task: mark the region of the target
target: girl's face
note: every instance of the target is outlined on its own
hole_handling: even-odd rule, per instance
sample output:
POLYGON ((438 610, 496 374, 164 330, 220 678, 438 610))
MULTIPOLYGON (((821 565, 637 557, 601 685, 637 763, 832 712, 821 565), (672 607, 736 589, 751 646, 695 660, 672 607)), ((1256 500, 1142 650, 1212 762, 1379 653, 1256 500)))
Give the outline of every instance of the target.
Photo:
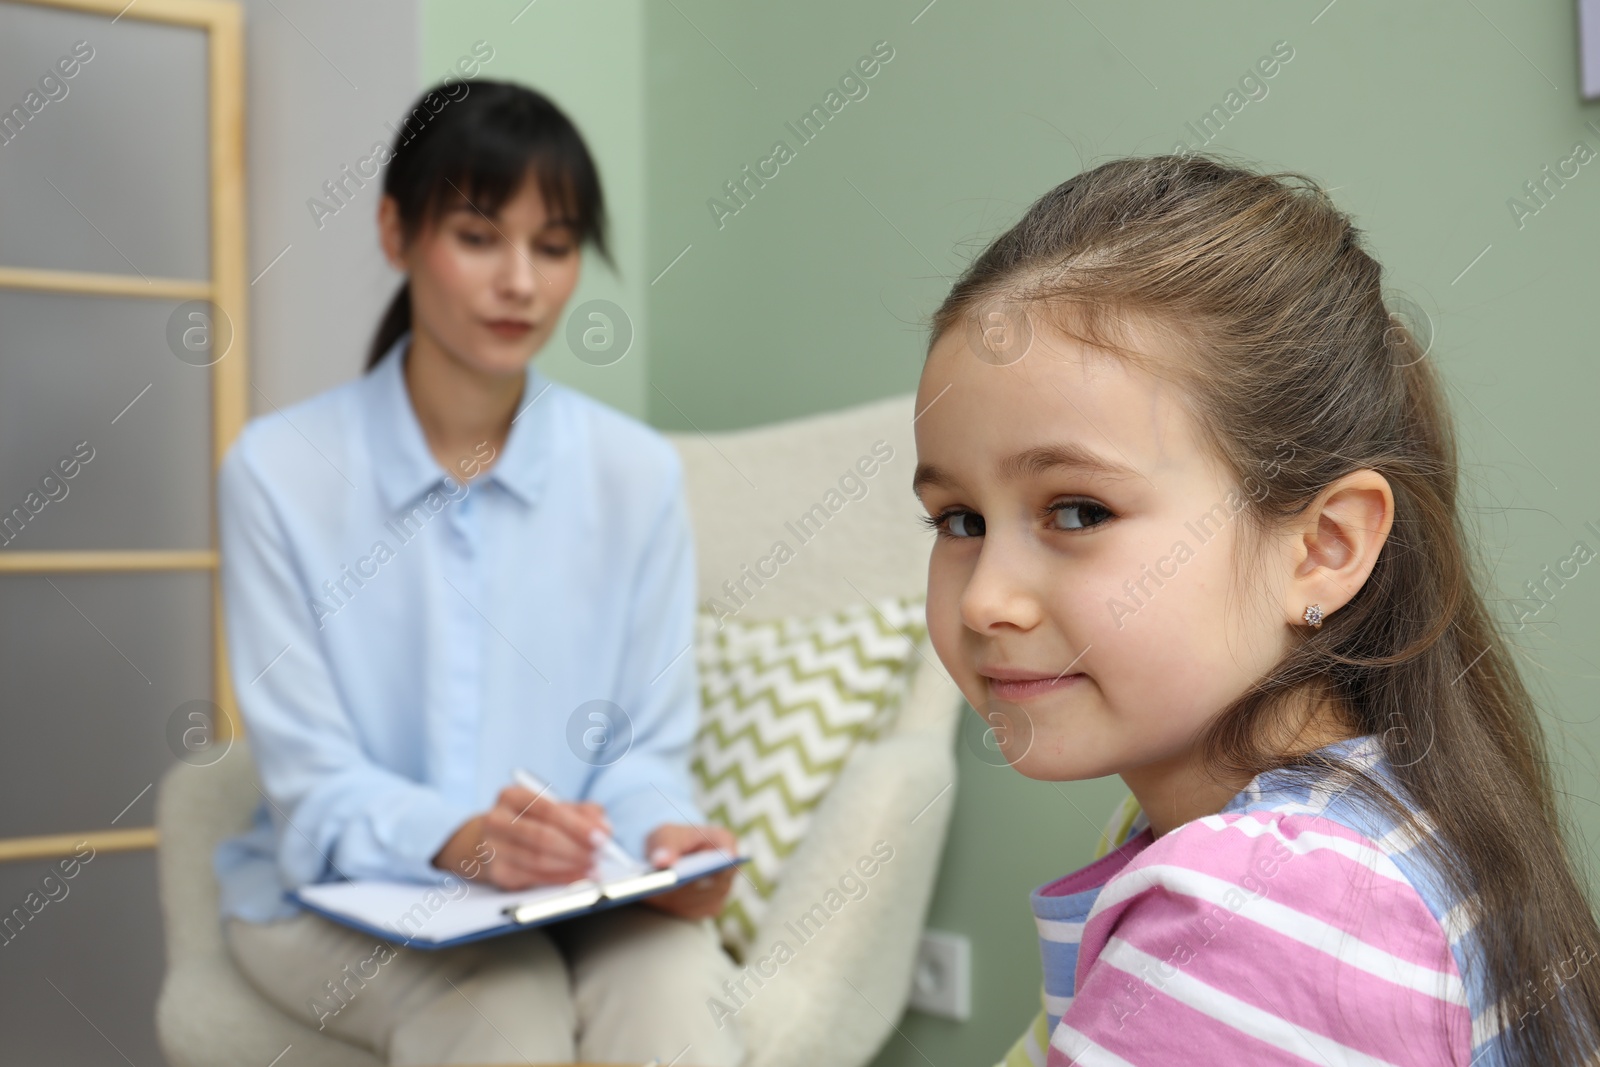
MULTIPOLYGON (((969 702, 988 721, 1008 762, 1030 778, 1074 781, 1137 769, 1163 774, 1191 766, 1192 746, 1202 727, 1281 658, 1292 638, 1285 613, 1291 564, 1283 542, 1269 543, 1242 599, 1234 594, 1234 542, 1241 532, 1235 508, 1245 497, 1210 459, 1171 385, 1149 373, 1038 325, 1028 352, 1007 366, 974 354, 966 331, 953 327, 935 343, 923 372, 916 401, 916 491, 939 530, 930 557, 927 615, 934 648, 969 702)), ((1148 333, 1135 332, 1133 343, 1149 354, 1148 333)))
POLYGON ((542 348, 560 322, 561 314, 578 281, 581 255, 574 231, 550 221, 544 202, 530 171, 529 179, 492 219, 461 200, 421 231, 411 246, 403 249, 396 204, 386 195, 380 208, 380 228, 389 262, 409 275, 414 328, 425 331, 456 361, 483 374, 496 377, 522 376, 530 358, 542 348))

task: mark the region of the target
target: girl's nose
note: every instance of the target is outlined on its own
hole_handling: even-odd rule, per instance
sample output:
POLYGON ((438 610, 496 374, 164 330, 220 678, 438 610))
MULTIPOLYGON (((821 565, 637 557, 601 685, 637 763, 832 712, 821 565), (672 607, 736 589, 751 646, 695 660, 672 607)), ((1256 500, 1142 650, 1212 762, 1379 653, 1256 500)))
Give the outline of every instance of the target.
POLYGON ((1042 616, 1040 602, 1027 578, 1025 550, 987 537, 960 601, 960 608, 964 623, 975 632, 985 633, 1007 627, 1025 631, 1037 626, 1042 616))

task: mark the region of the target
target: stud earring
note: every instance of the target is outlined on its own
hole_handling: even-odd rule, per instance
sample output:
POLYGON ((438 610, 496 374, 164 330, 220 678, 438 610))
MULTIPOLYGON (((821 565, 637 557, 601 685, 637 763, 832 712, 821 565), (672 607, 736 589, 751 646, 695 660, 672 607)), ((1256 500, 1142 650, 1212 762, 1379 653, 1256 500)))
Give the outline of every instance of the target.
POLYGON ((1303 614, 1305 620, 1313 628, 1320 628, 1323 622, 1324 616, 1323 612, 1319 604, 1312 604, 1307 606, 1303 614))

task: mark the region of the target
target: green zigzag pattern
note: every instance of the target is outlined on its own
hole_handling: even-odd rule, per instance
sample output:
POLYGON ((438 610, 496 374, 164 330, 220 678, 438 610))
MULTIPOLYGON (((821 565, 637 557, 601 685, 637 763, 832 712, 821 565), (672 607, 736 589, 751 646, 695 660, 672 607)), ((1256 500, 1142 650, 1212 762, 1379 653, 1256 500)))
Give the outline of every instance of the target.
MULTIPOLYGON (((751 692, 735 686, 713 705, 709 687, 703 686, 701 695, 705 716, 695 738, 697 753, 690 765, 704 792, 732 780, 742 801, 762 793, 777 793, 794 820, 805 820, 827 790, 808 802, 797 800, 781 770, 752 784, 739 761, 714 777, 707 770, 702 753, 708 746, 723 751, 745 736, 763 759, 790 747, 805 772, 830 784, 850 756, 821 761, 806 750, 803 735, 792 735, 768 744, 760 735, 761 720, 770 722, 794 715, 809 715, 815 728, 827 738, 850 737, 857 744, 881 735, 905 694, 901 683, 911 667, 910 657, 927 632, 921 621, 908 622, 902 630, 886 625, 878 614, 855 609, 830 616, 843 628, 870 621, 884 640, 896 637, 907 643, 901 659, 867 653, 862 636, 849 634, 825 644, 813 620, 750 624, 752 628, 777 625, 777 646, 791 651, 770 660, 761 656, 774 650, 767 644, 748 654, 729 658, 728 637, 719 629, 711 636, 712 651, 702 641, 701 670, 729 674, 744 666, 771 672, 786 666, 793 683, 826 679, 842 699, 872 706, 865 720, 839 725, 830 724, 816 699, 786 705, 777 680, 768 680, 751 692), (793 645, 803 639, 824 659, 848 647, 862 670, 889 671, 885 687, 863 692, 847 683, 837 665, 801 672, 793 645), (729 704, 740 712, 760 703, 762 713, 731 734, 717 716, 729 716, 729 704)), ((758 900, 767 900, 775 889, 777 871, 768 872, 751 863, 741 871, 746 881, 739 882, 716 919, 724 941, 742 963, 745 947, 756 935, 755 921, 744 898, 752 885, 758 900)), ((765 810, 736 826, 725 799, 706 812, 707 818, 730 829, 743 840, 758 834, 767 841, 778 869, 800 843, 784 839, 765 810)), ((902 611, 922 598, 902 598, 897 605, 902 611)))
MULTIPOLYGON (((702 690, 703 706, 711 712, 711 717, 722 713, 723 704, 732 702, 733 710, 743 711, 758 703, 769 703, 773 717, 778 719, 811 711, 823 725, 828 721, 816 699, 808 697, 796 703, 785 703, 784 691, 777 682, 767 682, 754 689, 731 688, 719 698, 713 698, 708 688, 702 690)), ((876 711, 897 698, 898 694, 882 690, 866 693, 851 693, 836 685, 835 691, 851 703, 871 703, 876 711)), ((791 667, 791 679, 783 685, 798 684, 837 673, 831 670, 804 676, 795 675, 791 667)), ((904 671, 897 671, 892 674, 888 684, 892 686, 904 676, 904 671)))
MULTIPOLYGON (((792 795, 788 781, 781 770, 774 771, 766 777, 753 781, 748 778, 745 767, 735 761, 719 773, 712 773, 705 760, 697 756, 692 766, 696 768, 696 776, 708 790, 734 778, 741 795, 747 797, 760 790, 776 789, 782 792, 787 807, 792 811, 808 803, 792 795)), ((761 752, 763 757, 790 747, 799 752, 809 775, 813 778, 827 777, 830 770, 835 775, 843 768, 849 757, 813 764, 798 746, 790 744, 786 741, 761 752)))
MULTIPOLYGON (((787 668, 791 676, 800 682, 820 678, 830 679, 840 693, 853 693, 858 691, 857 687, 842 675, 838 667, 828 664, 819 669, 806 672, 802 671, 797 656, 787 655, 767 661, 753 655, 730 661, 718 661, 711 657, 702 657, 710 663, 707 669, 717 669, 718 673, 731 674, 739 668, 754 666, 763 673, 775 672, 787 668)), ((833 645, 818 646, 816 650, 818 657, 826 661, 848 650, 855 653, 856 664, 862 672, 877 671, 904 672, 905 660, 870 654, 863 648, 859 638, 833 645)), ((908 655, 913 642, 906 642, 908 655)))
MULTIPOLYGON (((818 773, 823 764, 816 764, 804 747, 805 735, 800 732, 789 733, 777 740, 767 741, 763 736, 763 726, 770 730, 780 721, 798 715, 806 715, 808 711, 818 733, 827 739, 854 737, 857 741, 891 705, 889 698, 873 699, 871 714, 859 721, 834 725, 829 723, 817 703, 810 701, 786 709, 774 708, 776 714, 765 723, 754 717, 748 718, 742 726, 730 733, 723 721, 707 718, 697 732, 696 747, 701 749, 724 750, 730 748, 742 738, 749 735, 761 757, 771 757, 784 748, 794 748, 809 772, 818 773)), ((754 700, 736 705, 741 711, 753 704, 754 700)))
MULTIPOLYGON (((792 645, 796 637, 809 641, 816 652, 824 654, 832 650, 848 646, 860 649, 862 640, 859 636, 848 636, 845 640, 830 644, 823 644, 823 635, 815 629, 798 634, 793 633, 788 627, 779 623, 779 645, 792 645)), ((873 622, 877 625, 879 638, 886 640, 900 638, 913 644, 919 642, 926 629, 924 625, 917 623, 908 623, 902 631, 884 625, 874 617, 873 622)), ((725 651, 730 646, 726 634, 716 630, 713 634, 714 647, 725 651)), ((724 661, 729 666, 738 666, 748 662, 757 661, 757 656, 752 653, 724 661)), ((888 658, 868 658, 866 662, 888 664, 896 661, 888 658)))
MULTIPOLYGON (((864 664, 891 664, 895 662, 894 658, 865 652, 861 636, 852 635, 841 641, 826 644, 821 633, 811 632, 793 636, 803 639, 810 644, 815 654, 825 656, 842 648, 849 647, 857 651, 864 664)), ((760 653, 772 651, 772 646, 762 643, 751 643, 755 646, 751 651, 723 660, 728 667, 736 667, 755 662, 761 662, 760 653)), ((880 628, 876 640, 882 641, 899 640, 909 644, 920 640, 915 627, 907 627, 908 633, 880 628)), ((718 648, 725 649, 729 646, 724 635, 716 639, 718 648)), ((782 655, 783 661, 797 658, 797 650, 782 655)), ((785 647, 784 636, 780 634, 779 647, 785 647)), ((795 648, 793 639, 786 642, 788 647, 795 648)))
MULTIPOLYGON (((732 779, 739 795, 747 801, 762 790, 779 794, 791 817, 798 818, 815 807, 826 792, 807 800, 796 797, 787 778, 778 770, 756 781, 749 780, 743 763, 733 762, 719 774, 709 772, 703 757, 697 755, 690 766, 704 793, 710 794, 715 787, 732 779)), ((751 723, 722 743, 723 748, 734 738, 748 734, 761 755, 766 756, 785 748, 793 749, 809 774, 819 778, 834 778, 849 758, 849 754, 826 762, 814 762, 796 738, 789 738, 770 746, 764 745, 756 732, 756 724, 751 723)), ((771 844, 776 854, 783 858, 798 842, 785 842, 764 811, 743 822, 735 823, 732 813, 719 804, 721 816, 712 820, 730 829, 738 836, 745 837, 758 829, 771 844)), ((721 724, 712 724, 712 731, 721 737, 721 724)), ((857 728, 854 733, 865 736, 865 729, 857 728)))
MULTIPOLYGON (((702 748, 709 738, 716 750, 727 750, 742 738, 748 738, 756 753, 764 759, 773 757, 785 749, 792 750, 805 773, 813 778, 830 778, 837 775, 849 758, 850 753, 825 761, 817 760, 806 747, 803 735, 792 734, 769 743, 761 735, 761 722, 753 719, 729 734, 723 723, 712 718, 702 723, 696 746, 702 748)), ((808 810, 816 801, 802 801, 794 796, 781 769, 755 782, 746 777, 744 765, 736 761, 718 774, 710 773, 703 756, 697 755, 691 764, 705 791, 733 778, 740 794, 747 798, 762 790, 775 790, 780 793, 787 809, 794 815, 808 810)), ((898 703, 899 689, 890 694, 877 694, 868 701, 875 709, 867 720, 836 726, 829 725, 815 700, 786 708, 774 706, 780 718, 809 711, 819 732, 830 738, 847 737, 859 741, 879 737, 885 724, 881 713, 891 702, 898 703)), ((729 826, 737 833, 743 834, 745 827, 729 826)))
MULTIPOLYGON (((798 841, 785 841, 767 813, 761 812, 747 819, 742 823, 735 825, 732 813, 728 811, 725 802, 720 802, 706 812, 708 819, 731 830, 742 839, 746 839, 759 832, 770 844, 777 859, 783 859, 798 846, 798 841)), ((802 815, 810 812, 820 800, 790 810, 791 815, 802 815)))

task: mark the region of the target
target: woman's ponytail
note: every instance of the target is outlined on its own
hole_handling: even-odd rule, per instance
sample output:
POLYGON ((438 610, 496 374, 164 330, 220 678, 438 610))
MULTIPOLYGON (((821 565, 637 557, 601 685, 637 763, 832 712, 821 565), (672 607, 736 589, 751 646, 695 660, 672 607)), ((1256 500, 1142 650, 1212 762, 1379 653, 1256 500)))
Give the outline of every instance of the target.
POLYGON ((380 362, 383 356, 398 339, 411 328, 411 308, 409 296, 409 281, 404 281, 391 300, 381 319, 370 345, 365 370, 370 371, 380 362))

